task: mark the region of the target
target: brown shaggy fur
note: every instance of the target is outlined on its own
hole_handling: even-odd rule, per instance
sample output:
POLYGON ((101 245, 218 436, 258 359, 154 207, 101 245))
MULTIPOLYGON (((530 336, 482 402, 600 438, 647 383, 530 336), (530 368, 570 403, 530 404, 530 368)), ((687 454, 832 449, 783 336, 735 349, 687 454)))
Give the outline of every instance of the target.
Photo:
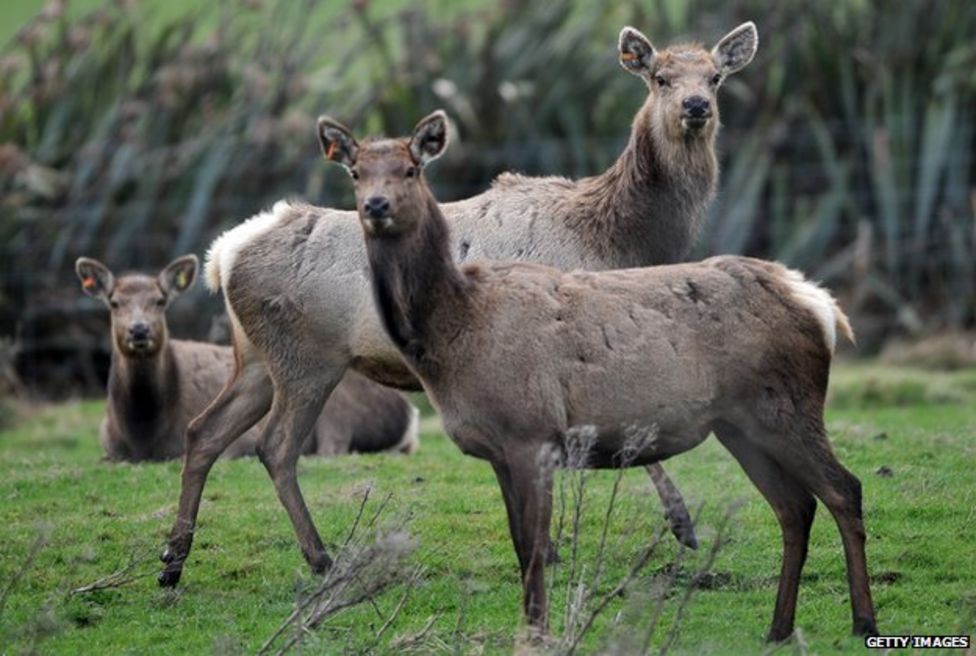
MULTIPOLYGON (((111 311, 112 355, 105 415, 100 428, 100 443, 107 459, 118 461, 166 460, 182 457, 187 424, 217 396, 233 372, 234 356, 232 348, 205 343, 170 339, 165 311, 172 299, 193 284, 196 270, 195 256, 179 258, 157 277, 131 274, 115 278, 104 265, 88 258, 80 258, 77 267, 84 291, 103 300, 111 311)), ((351 371, 336 388, 311 431, 302 439, 304 455, 327 455, 395 449, 411 453, 416 447, 416 410, 402 394, 379 385, 351 371)), ((258 429, 249 430, 224 453, 228 458, 255 454, 258 429)))
MULTIPOLYGON (((224 291, 240 365, 225 391, 189 429, 189 466, 185 471, 178 518, 173 527, 161 583, 176 584, 186 557, 207 472, 217 454, 270 411, 267 427, 260 438, 265 464, 292 522, 300 545, 314 571, 331 563, 306 506, 296 480, 297 436, 306 431, 330 392, 349 366, 383 384, 416 389, 419 383, 380 324, 372 303, 365 259, 355 213, 281 202, 221 236, 211 248, 207 264, 208 287, 224 291)), ((619 39, 620 64, 647 85, 647 99, 633 121, 630 141, 617 163, 601 175, 581 180, 503 174, 483 194, 443 206, 453 230, 448 252, 459 261, 490 259, 534 261, 564 268, 599 270, 681 261, 699 233, 706 208, 714 195, 718 172, 714 150, 719 121, 716 94, 723 79, 749 63, 757 46, 756 27, 749 22, 732 31, 710 52, 700 49, 696 58, 685 57, 686 47, 658 52, 638 30, 625 27, 619 39)), ((675 533, 686 544, 695 544, 687 508, 659 465, 652 465, 656 483, 675 533)), ((343 127, 323 117, 317 128, 325 157, 342 163, 353 159, 359 145, 345 139, 343 127)))
POLYGON ((362 146, 352 162, 376 305, 385 327, 442 416, 446 431, 464 453, 490 461, 500 483, 523 579, 525 617, 534 628, 545 632, 548 612, 543 564, 548 550, 552 499, 551 454, 564 455, 575 429, 591 426, 596 436, 587 465, 597 468, 619 466, 622 451, 633 451, 628 466, 652 464, 693 448, 713 432, 737 459, 776 512, 784 535, 783 569, 769 639, 782 640, 792 634, 798 586, 817 497, 833 512, 844 543, 855 634, 877 634, 867 574, 859 481, 835 459, 822 418, 835 335, 849 330, 845 316, 828 293, 777 263, 730 256, 712 258, 703 262, 603 272, 563 271, 536 264, 486 262, 457 266, 451 256, 448 224, 421 176, 403 174, 440 154, 447 143, 427 144, 426 124, 423 120, 404 149, 386 141, 362 146), (651 430, 654 438, 632 445, 633 428, 651 430))

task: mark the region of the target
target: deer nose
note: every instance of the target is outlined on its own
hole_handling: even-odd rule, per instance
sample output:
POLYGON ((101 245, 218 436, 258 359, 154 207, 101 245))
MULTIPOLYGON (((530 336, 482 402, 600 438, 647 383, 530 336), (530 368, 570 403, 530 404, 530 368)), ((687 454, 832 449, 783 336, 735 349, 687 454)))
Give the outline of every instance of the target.
POLYGON ((687 117, 692 118, 707 118, 711 116, 710 103, 708 99, 698 95, 685 98, 681 103, 687 117))
POLYGON ((390 202, 386 197, 378 196, 373 196, 365 200, 363 206, 363 210, 367 217, 374 219, 380 219, 388 217, 390 212, 390 202))
POLYGON ((150 338, 150 328, 148 324, 144 323, 137 323, 130 326, 128 330, 130 338, 134 341, 144 341, 150 338))

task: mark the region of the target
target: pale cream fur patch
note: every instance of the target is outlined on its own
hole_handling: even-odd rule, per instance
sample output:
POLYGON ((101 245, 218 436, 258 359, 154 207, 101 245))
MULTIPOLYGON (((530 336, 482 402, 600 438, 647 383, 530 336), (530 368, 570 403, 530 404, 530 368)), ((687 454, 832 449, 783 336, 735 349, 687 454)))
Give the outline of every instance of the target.
POLYGON ((829 291, 806 279, 802 273, 794 270, 787 269, 786 274, 794 299, 806 306, 812 311, 820 324, 823 331, 826 344, 832 353, 835 351, 838 331, 853 343, 854 335, 847 317, 829 291))
POLYGON ((411 416, 408 426, 398 444, 394 449, 394 451, 408 455, 414 454, 419 448, 419 409, 411 404, 410 408, 411 416))
POLYGON ((206 255, 205 270, 205 280, 207 289, 215 295, 223 286, 228 284, 235 261, 242 248, 274 226, 277 222, 290 208, 289 201, 277 201, 270 211, 263 212, 224 232, 212 243, 206 255))

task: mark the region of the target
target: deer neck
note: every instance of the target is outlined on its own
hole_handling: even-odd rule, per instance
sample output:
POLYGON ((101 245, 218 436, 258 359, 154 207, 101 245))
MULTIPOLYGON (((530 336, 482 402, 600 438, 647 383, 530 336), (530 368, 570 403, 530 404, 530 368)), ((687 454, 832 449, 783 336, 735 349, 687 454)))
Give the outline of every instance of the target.
POLYGON ((387 333, 412 366, 422 371, 430 371, 434 364, 430 359, 428 347, 434 339, 452 329, 444 323, 452 323, 464 314, 460 306, 464 304, 466 290, 470 284, 451 257, 449 228, 434 198, 430 196, 424 206, 417 208, 419 224, 417 229, 406 235, 367 236, 367 250, 376 305, 387 333))
POLYGON ((177 368, 172 346, 168 339, 156 355, 145 357, 128 357, 114 350, 109 374, 109 395, 119 421, 133 429, 140 429, 130 434, 136 437, 143 436, 148 438, 150 434, 142 429, 152 426, 157 426, 159 417, 169 412, 178 399, 178 387, 177 368))
POLYGON ((660 116, 654 114, 652 104, 648 101, 635 117, 629 142, 617 161, 603 174, 582 180, 573 201, 578 205, 573 224, 601 254, 620 266, 644 266, 678 261, 685 257, 697 238, 708 206, 715 194, 718 175, 714 128, 707 134, 684 138, 670 136, 660 116))

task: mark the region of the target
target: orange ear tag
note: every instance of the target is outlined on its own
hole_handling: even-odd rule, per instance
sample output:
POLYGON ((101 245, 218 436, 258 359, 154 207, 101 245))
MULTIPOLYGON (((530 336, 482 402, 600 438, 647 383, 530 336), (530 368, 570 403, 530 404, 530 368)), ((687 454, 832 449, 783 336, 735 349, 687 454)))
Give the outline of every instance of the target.
POLYGON ((633 53, 629 52, 626 52, 621 54, 621 59, 624 61, 632 61, 636 59, 637 59, 637 55, 633 53))
POLYGON ((83 279, 82 283, 83 289, 90 290, 96 286, 96 281, 94 277, 88 276, 83 279))
POLYGON ((337 142, 332 141, 329 146, 326 152, 326 159, 332 160, 334 156, 337 146, 337 142))

